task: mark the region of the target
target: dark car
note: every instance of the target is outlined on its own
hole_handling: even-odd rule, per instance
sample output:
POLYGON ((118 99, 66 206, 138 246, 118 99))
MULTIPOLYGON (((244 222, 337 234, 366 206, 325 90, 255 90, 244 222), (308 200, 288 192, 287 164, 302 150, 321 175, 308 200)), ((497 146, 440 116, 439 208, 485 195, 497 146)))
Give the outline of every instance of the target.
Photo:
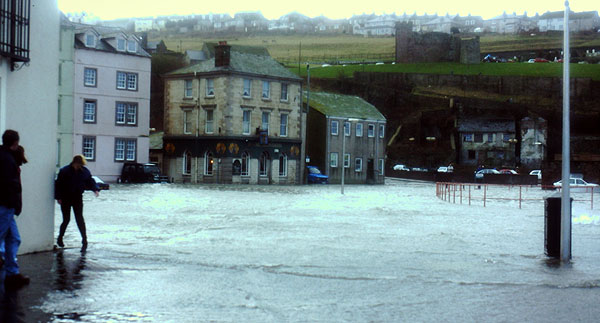
POLYGON ((130 162, 128 162, 123 165, 121 176, 119 179, 120 182, 127 183, 147 183, 168 182, 168 177, 161 175, 160 170, 156 164, 149 163, 145 164, 130 162))
POLYGON ((103 180, 96 176, 92 176, 97 185, 100 190, 109 190, 110 186, 109 184, 104 182, 103 180))
POLYGON ((308 183, 318 183, 327 184, 328 182, 328 176, 321 173, 319 169, 315 166, 307 166, 308 172, 308 183))

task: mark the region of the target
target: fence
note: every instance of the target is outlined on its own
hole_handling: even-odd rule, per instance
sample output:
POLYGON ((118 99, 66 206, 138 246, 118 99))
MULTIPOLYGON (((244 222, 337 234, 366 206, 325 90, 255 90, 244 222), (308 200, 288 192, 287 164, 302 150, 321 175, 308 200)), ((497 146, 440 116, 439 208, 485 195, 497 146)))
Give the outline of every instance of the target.
MULTIPOLYGON (((439 199, 456 204, 466 204, 470 205, 475 202, 482 203, 485 208, 488 202, 497 201, 518 201, 519 209, 521 209, 523 202, 532 201, 544 201, 544 193, 546 196, 550 189, 560 191, 560 187, 548 186, 526 185, 477 184, 471 183, 436 182, 436 195, 439 199)), ((596 189, 583 186, 569 186, 573 193, 571 196, 575 202, 582 202, 589 203, 592 210, 594 205, 594 198, 596 189)))

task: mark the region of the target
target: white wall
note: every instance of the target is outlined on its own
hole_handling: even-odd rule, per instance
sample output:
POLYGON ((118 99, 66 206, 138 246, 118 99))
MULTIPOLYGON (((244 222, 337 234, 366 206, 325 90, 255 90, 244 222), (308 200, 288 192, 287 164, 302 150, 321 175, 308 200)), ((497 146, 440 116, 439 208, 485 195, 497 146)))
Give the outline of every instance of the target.
POLYGON ((20 133, 20 143, 25 149, 29 163, 22 166, 23 203, 23 212, 17 219, 22 241, 19 253, 25 253, 52 249, 53 244, 54 212, 53 188, 56 159, 57 107, 58 93, 58 62, 59 16, 56 0, 32 0, 30 16, 30 63, 19 70, 11 71, 7 60, 3 56, 0 63, 0 130, 13 129, 20 133))

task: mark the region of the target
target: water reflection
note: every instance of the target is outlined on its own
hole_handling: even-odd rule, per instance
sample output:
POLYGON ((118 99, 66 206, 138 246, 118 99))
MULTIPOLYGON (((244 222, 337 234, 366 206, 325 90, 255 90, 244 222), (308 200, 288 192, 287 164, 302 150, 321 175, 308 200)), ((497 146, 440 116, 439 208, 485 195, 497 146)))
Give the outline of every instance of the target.
POLYGON ((2 293, 2 297, 0 303, 0 322, 25 322, 25 313, 21 304, 19 296, 19 291, 11 290, 4 290, 4 279, 2 279, 2 283, 0 289, 0 293, 2 293))
POLYGON ((77 261, 72 263, 66 262, 63 250, 57 250, 55 257, 55 271, 56 273, 55 288, 60 291, 73 291, 81 288, 82 283, 85 276, 83 272, 86 267, 86 253, 82 252, 77 261))

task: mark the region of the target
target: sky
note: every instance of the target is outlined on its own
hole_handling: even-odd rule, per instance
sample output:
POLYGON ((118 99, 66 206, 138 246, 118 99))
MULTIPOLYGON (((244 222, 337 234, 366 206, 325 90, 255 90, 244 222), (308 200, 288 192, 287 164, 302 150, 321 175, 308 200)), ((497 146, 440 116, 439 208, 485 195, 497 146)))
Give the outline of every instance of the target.
MULTIPOLYGON (((443 15, 447 13, 465 15, 471 14, 488 19, 501 14, 505 11, 509 13, 515 12, 522 15, 525 10, 530 17, 537 12, 541 14, 547 11, 558 11, 564 9, 564 1, 558 0, 506 0, 502 1, 462 0, 441 1, 437 0, 407 1, 374 0, 366 1, 333 1, 313 0, 293 1, 289 2, 270 0, 224 0, 211 2, 194 0, 58 0, 59 9, 65 13, 85 12, 104 20, 109 20, 121 18, 218 13, 227 13, 231 15, 240 12, 259 11, 269 20, 277 19, 284 15, 295 11, 310 17, 314 17, 322 15, 332 19, 350 18, 354 14, 370 13, 381 14, 404 14, 436 14, 443 15), (494 5, 489 4, 494 1, 494 5)), ((600 0, 577 0, 570 3, 571 11, 600 11, 600 0)))

